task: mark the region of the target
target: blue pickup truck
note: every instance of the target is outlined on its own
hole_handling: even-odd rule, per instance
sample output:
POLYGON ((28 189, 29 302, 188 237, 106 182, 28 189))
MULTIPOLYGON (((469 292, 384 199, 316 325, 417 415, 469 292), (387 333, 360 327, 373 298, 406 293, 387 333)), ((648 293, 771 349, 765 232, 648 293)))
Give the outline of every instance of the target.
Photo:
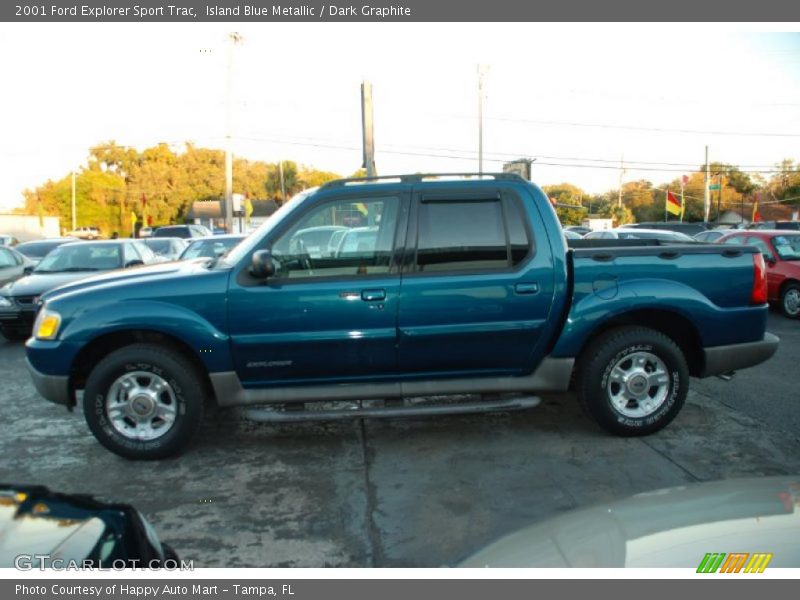
POLYGON ((345 417, 508 411, 536 405, 536 393, 574 388, 581 406, 604 430, 623 436, 651 434, 666 426, 682 408, 691 377, 719 375, 761 363, 775 352, 779 339, 765 331, 767 315, 765 270, 762 255, 753 247, 705 245, 612 245, 601 240, 582 248, 568 248, 554 209, 539 188, 509 173, 462 178, 418 175, 332 182, 298 195, 225 257, 139 268, 81 280, 44 294, 27 350, 28 369, 41 396, 72 409, 81 390, 84 415, 93 434, 107 449, 130 459, 161 458, 184 450, 209 407, 243 406, 253 419, 278 422, 345 417), (306 243, 295 234, 313 228, 334 232, 343 228, 370 232, 351 244, 306 243))

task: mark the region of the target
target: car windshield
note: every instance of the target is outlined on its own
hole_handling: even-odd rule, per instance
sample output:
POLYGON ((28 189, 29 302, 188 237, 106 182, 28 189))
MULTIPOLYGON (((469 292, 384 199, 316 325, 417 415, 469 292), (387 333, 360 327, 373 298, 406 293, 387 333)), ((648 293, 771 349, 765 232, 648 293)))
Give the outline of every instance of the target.
POLYGON ((772 238, 772 242, 776 252, 782 260, 796 261, 800 260, 800 235, 781 235, 772 238))
POLYGON ((618 234, 619 239, 652 239, 666 241, 675 241, 690 242, 695 241, 687 235, 677 232, 672 232, 668 231, 660 232, 636 231, 629 231, 625 232, 621 231, 618 234))
POLYGON ((72 272, 109 270, 122 267, 122 261, 119 244, 100 244, 83 243, 59 246, 47 255, 33 271, 37 273, 72 272))
POLYGON ((171 239, 148 239, 143 242, 152 250, 158 254, 169 254, 171 251, 171 239))
POLYGON ((187 247, 181 255, 181 260, 204 257, 213 258, 221 256, 241 241, 241 238, 228 238, 218 239, 210 238, 208 239, 202 239, 194 242, 187 247))
POLYGON ((16 246, 15 249, 29 258, 41 258, 47 255, 52 250, 65 242, 28 242, 16 246))

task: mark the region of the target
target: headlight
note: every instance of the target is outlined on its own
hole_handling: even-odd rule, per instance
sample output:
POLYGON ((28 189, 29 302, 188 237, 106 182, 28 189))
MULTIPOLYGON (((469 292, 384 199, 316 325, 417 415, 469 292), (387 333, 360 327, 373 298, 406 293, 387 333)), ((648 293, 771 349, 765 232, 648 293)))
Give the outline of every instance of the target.
POLYGON ((42 309, 37 316, 33 330, 34 335, 37 339, 46 340, 51 340, 56 338, 58 333, 59 327, 61 323, 61 317, 58 313, 46 309, 42 309))
POLYGON ((0 296, 0 308, 9 308, 13 306, 13 303, 6 297, 0 296))

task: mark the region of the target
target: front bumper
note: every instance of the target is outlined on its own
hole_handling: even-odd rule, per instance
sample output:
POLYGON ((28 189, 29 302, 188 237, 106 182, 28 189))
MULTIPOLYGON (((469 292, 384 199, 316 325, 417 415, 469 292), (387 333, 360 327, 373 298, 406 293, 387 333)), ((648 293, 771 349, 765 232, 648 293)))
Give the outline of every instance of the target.
POLYGON ((0 325, 15 327, 28 327, 32 328, 35 320, 36 312, 35 310, 10 310, 0 311, 0 325))
POLYGON ((34 385, 39 394, 49 401, 69 407, 73 404, 69 388, 69 376, 64 376, 48 375, 40 372, 34 368, 30 361, 26 358, 26 363, 34 385))
POLYGON ((704 368, 699 377, 705 377, 722 374, 757 365, 767 360, 776 353, 779 343, 779 337, 767 332, 762 340, 754 342, 704 348, 704 368))

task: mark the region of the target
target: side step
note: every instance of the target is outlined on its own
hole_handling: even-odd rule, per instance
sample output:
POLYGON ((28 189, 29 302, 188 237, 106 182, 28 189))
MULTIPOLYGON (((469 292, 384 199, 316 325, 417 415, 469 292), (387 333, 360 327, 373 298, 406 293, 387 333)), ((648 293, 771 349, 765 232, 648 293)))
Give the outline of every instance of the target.
POLYGON ((506 411, 517 411, 536 407, 542 400, 536 396, 523 396, 510 399, 442 404, 406 404, 398 406, 351 406, 346 408, 301 410, 292 407, 287 410, 277 410, 273 408, 255 407, 246 409, 242 412, 247 419, 255 422, 278 423, 324 421, 355 418, 376 418, 409 417, 461 414, 473 414, 506 411))

